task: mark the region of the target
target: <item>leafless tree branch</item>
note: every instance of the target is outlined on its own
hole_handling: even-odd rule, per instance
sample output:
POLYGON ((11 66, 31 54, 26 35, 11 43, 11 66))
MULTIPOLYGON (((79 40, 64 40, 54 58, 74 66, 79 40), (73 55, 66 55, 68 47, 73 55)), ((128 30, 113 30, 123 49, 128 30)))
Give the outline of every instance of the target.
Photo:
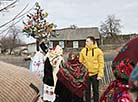
POLYGON ((3 12, 1 11, 6 10, 14 5, 17 1, 18 0, 15 1, 11 3, 5 7, 1 9, 0 8, 0 12, 3 12))
POLYGON ((0 26, 0 28, 1 28, 13 21, 26 9, 28 7, 29 3, 25 6, 26 7, 22 9, 24 10, 22 10, 11 20, 0 26))

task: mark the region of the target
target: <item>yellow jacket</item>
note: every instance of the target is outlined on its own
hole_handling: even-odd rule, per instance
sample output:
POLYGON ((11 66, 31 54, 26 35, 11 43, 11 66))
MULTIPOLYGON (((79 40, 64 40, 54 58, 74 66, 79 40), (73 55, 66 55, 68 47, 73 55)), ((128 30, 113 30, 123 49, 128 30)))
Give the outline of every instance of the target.
POLYGON ((81 63, 85 65, 85 66, 88 70, 89 74, 89 76, 92 76, 98 74, 99 77, 103 77, 104 75, 104 56, 102 51, 100 51, 102 50, 98 48, 96 43, 92 46, 87 46, 81 50, 79 60, 81 63))

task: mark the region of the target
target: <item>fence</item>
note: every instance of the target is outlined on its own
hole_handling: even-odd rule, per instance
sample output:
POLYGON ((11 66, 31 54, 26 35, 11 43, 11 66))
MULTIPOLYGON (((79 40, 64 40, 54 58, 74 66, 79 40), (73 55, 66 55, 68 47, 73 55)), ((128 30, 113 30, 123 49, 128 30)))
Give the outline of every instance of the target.
POLYGON ((112 66, 111 68, 112 64, 112 61, 107 61, 109 62, 105 62, 104 76, 104 78, 102 80, 102 85, 108 85, 113 79, 114 81, 114 76, 112 70, 112 66))

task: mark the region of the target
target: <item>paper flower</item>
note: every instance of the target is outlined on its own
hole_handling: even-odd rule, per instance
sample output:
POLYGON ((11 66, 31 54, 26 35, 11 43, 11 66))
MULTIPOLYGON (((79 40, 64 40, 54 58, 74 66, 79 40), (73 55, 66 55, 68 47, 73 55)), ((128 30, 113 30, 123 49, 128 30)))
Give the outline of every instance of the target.
POLYGON ((48 23, 46 20, 47 15, 48 17, 48 13, 46 12, 43 13, 43 11, 40 6, 38 2, 36 2, 35 7, 35 11, 37 11, 33 14, 31 13, 27 14, 27 18, 28 18, 27 22, 25 22, 23 21, 24 26, 23 30, 24 34, 25 32, 27 36, 31 36, 36 39, 41 39, 45 38, 43 39, 48 39, 52 36, 56 37, 54 36, 58 35, 54 32, 53 34, 53 29, 57 27, 56 26, 54 23, 48 23))

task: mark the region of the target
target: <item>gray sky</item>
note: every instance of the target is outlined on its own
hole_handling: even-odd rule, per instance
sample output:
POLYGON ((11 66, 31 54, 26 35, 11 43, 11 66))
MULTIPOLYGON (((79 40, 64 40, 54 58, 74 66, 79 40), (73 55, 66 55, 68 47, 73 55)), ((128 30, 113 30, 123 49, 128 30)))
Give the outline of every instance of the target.
MULTIPOLYGON (((100 27, 101 22, 104 21, 107 16, 110 15, 114 14, 116 17, 117 18, 121 19, 121 23, 123 26, 121 30, 122 30, 122 33, 138 33, 138 0, 20 0, 15 8, 11 9, 9 13, 1 13, 0 16, 0 25, 14 17, 15 14, 17 14, 17 12, 21 11, 25 4, 29 3, 29 5, 28 9, 32 7, 33 4, 34 6, 35 1, 39 1, 42 7, 46 11, 50 14, 49 15, 47 19, 47 21, 56 23, 57 24, 57 28, 63 28, 68 27, 73 24, 77 25, 79 27, 100 27)), ((18 25, 21 27, 22 27, 22 23, 21 21, 18 25)))

